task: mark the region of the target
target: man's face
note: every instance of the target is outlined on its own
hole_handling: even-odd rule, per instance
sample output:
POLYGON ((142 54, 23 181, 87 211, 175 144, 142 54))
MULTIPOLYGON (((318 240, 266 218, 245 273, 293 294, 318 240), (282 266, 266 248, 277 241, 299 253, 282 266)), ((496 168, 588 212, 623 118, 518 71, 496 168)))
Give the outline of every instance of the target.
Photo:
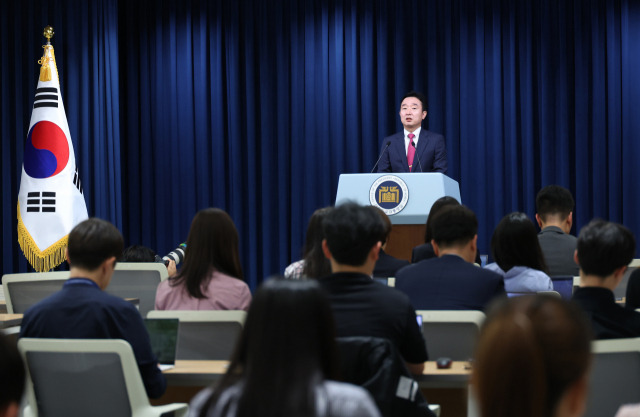
POLYGON ((401 121, 405 129, 412 132, 421 126, 421 122, 427 116, 427 111, 423 109, 421 101, 415 97, 406 97, 401 104, 400 115, 401 121))

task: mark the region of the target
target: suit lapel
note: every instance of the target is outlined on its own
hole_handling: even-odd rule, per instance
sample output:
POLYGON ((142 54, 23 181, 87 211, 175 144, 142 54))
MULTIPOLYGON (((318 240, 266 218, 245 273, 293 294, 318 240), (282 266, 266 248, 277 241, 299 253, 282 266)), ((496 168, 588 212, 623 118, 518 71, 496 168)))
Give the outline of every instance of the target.
MULTIPOLYGON (((426 162, 426 149, 428 145, 428 134, 426 129, 422 128, 420 134, 419 140, 417 145, 416 154, 416 159, 417 159, 419 155, 419 162, 416 160, 414 164, 414 165, 418 165, 418 172, 428 172, 430 168, 425 166, 426 162), (426 168, 426 171, 423 170, 426 168)), ((416 172, 416 170, 413 171, 416 172)))
POLYGON ((392 147, 394 148, 394 152, 396 156, 396 160, 398 160, 403 168, 403 172, 409 172, 409 168, 405 149, 404 144, 404 133, 400 131, 397 135, 394 141, 392 141, 392 147))

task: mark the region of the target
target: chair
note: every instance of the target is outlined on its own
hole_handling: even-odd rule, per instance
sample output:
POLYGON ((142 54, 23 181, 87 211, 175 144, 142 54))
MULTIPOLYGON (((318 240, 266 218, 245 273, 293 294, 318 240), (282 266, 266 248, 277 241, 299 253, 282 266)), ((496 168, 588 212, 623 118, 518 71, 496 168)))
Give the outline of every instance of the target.
POLYGON ((146 393, 131 346, 125 340, 91 339, 40 339, 24 338, 18 341, 18 347, 25 361, 28 371, 27 394, 28 405, 24 410, 25 417, 40 415, 78 417, 91 416, 95 417, 120 416, 148 417, 157 416, 173 411, 176 416, 185 416, 188 410, 187 404, 178 403, 154 407, 150 405, 146 393))
POLYGON ((430 358, 448 357, 455 361, 462 361, 469 360, 473 355, 474 350, 480 327, 485 318, 485 314, 480 311, 464 310, 420 310, 415 313, 422 316, 422 330, 427 346, 427 348, 430 358))
POLYGON ((628 284, 629 278, 633 271, 640 267, 640 259, 633 259, 627 268, 620 283, 614 290, 614 296, 616 300, 620 300, 626 297, 626 291, 628 284))
POLYGON ((403 359, 393 345, 388 339, 372 337, 341 337, 336 339, 340 362, 340 376, 343 381, 361 386, 370 393, 383 417, 430 417, 439 416, 441 408, 437 405, 430 406, 424 398, 416 382, 406 367, 403 359))
POLYGON ((550 291, 538 291, 537 294, 540 295, 545 295, 553 297, 562 298, 563 298, 561 294, 557 291, 553 290, 548 290, 550 291))
POLYGON ((7 310, 8 314, 23 314, 28 308, 52 294, 60 290, 69 277, 69 271, 61 271, 57 272, 31 273, 6 274, 2 278, 2 283, 5 295, 7 310))
POLYGON ((230 360, 238 337, 242 330, 246 317, 246 311, 188 311, 154 310, 147 313, 147 318, 178 318, 180 322, 178 334, 178 342, 176 360, 230 360))
POLYGON ((601 340, 592 342, 592 349, 594 356, 590 377, 590 385, 586 412, 584 417, 592 417, 611 416, 615 415, 619 407, 624 404, 640 402, 640 338, 631 338, 629 339, 621 339, 601 340))
POLYGON ((114 273, 108 286, 105 291, 110 294, 123 298, 134 298, 139 299, 139 311, 144 318, 149 311, 153 310, 155 306, 155 301, 156 291, 159 283, 168 278, 168 271, 163 263, 123 263, 117 263, 114 273))

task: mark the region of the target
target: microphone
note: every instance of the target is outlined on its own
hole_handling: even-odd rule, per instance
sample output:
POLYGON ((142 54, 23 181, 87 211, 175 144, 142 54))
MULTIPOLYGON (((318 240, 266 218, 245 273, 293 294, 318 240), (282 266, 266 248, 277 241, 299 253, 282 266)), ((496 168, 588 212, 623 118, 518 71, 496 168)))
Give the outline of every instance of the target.
POLYGON ((415 150, 415 155, 418 159, 418 161, 420 168, 420 172, 424 172, 422 168, 421 162, 418 154, 417 149, 413 140, 411 140, 410 144, 415 150))
POLYGON ((372 170, 371 169, 371 173, 373 173, 380 161, 385 152, 390 145, 391 143, 391 141, 389 140, 381 152, 379 157, 372 170))

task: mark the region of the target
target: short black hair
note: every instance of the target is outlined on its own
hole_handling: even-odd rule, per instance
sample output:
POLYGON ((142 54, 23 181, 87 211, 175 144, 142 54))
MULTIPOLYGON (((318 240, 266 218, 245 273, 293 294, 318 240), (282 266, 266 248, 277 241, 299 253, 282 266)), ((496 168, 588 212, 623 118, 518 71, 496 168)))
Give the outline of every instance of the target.
POLYGON ((323 223, 324 233, 328 248, 332 256, 338 263, 353 266, 360 266, 365 263, 368 253, 377 242, 381 242, 385 237, 386 227, 379 213, 373 206, 361 206, 355 203, 350 202, 338 206, 328 214, 323 223))
POLYGON ((68 239, 68 244, 69 262, 70 266, 85 269, 91 271, 99 267, 101 263, 112 256, 117 259, 121 256, 124 245, 123 237, 116 227, 107 221, 96 218, 90 218, 76 225, 70 233, 68 239))
POLYGON ((142 245, 133 245, 128 247, 124 250, 120 259, 123 262, 156 262, 157 254, 152 249, 142 245))
POLYGON ((421 102, 422 106, 422 110, 425 111, 427 110, 427 106, 426 97, 420 92, 413 90, 411 90, 404 95, 400 101, 402 103, 406 98, 410 97, 414 97, 418 99, 421 102))
POLYGON ((577 242, 577 255, 580 268, 584 274, 605 278, 610 275, 617 269, 630 263, 635 253, 635 239, 631 231, 622 225, 598 219, 595 219, 581 229, 577 242))
POLYGON ((26 374, 23 362, 15 343, 11 341, 8 337, 0 333, 0 375, 2 376, 0 379, 0 412, 2 412, 12 403, 20 404, 22 399, 25 383, 26 374))
POLYGON ((460 205, 460 202, 454 198, 449 196, 445 196, 436 200, 433 204, 430 210, 426 221, 424 242, 427 244, 430 244, 432 239, 432 225, 433 219, 441 209, 447 206, 452 205, 460 205))
POLYGON ((464 205, 447 205, 439 210, 435 215, 431 224, 431 228, 432 238, 438 246, 445 248, 455 246, 464 245, 474 238, 477 233, 478 226, 478 222, 474 212, 464 205))
POLYGON ((573 210, 575 205, 574 198, 569 190, 559 185, 548 185, 539 191, 536 197, 536 210, 542 221, 546 221, 548 215, 561 215, 563 219, 566 219, 573 210))
POLYGON ((495 261, 502 270, 506 272, 516 266, 523 266, 542 271, 546 273, 547 269, 543 253, 540 246, 535 226, 525 213, 519 212, 513 212, 503 217, 495 229, 491 239, 491 249, 492 255, 495 261))

